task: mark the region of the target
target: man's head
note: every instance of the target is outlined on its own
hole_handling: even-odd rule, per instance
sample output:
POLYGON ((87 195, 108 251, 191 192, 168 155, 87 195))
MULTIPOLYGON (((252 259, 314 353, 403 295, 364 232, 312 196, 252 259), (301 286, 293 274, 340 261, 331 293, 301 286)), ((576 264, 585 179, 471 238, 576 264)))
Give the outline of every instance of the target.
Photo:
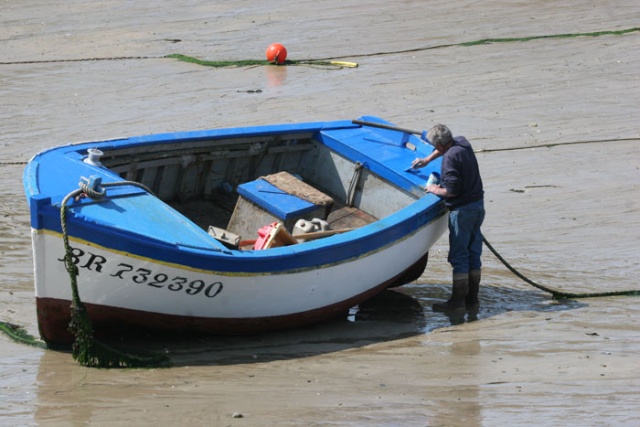
POLYGON ((446 150, 452 144, 453 140, 452 134, 448 127, 442 124, 436 124, 428 131, 427 136, 428 140, 438 149, 443 148, 446 150))

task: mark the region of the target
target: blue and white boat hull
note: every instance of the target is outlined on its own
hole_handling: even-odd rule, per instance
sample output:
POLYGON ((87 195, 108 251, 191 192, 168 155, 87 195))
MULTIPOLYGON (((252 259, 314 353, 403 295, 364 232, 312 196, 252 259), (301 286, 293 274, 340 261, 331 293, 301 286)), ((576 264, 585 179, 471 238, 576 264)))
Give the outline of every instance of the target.
MULTIPOLYGON (((80 199, 69 204, 67 230, 73 263, 78 267, 78 291, 97 333, 122 333, 134 328, 171 333, 199 333, 242 334, 294 327, 331 318, 384 290, 417 279, 426 266, 429 248, 447 231, 447 212, 439 198, 419 191, 431 169, 418 174, 404 170, 417 154, 414 147, 421 143, 400 132, 366 130, 342 121, 325 123, 253 128, 165 135, 71 145, 36 155, 25 171, 25 187, 31 208, 36 300, 41 337, 51 343, 65 343, 73 340, 67 330, 71 298, 70 278, 64 263, 63 229, 59 223, 61 200, 81 177, 98 177, 100 182, 116 182, 133 169, 138 146, 172 148, 195 143, 196 153, 204 153, 205 142, 215 148, 218 140, 241 141, 232 147, 240 147, 244 137, 255 139, 261 135, 277 135, 278 142, 288 134, 309 134, 310 153, 318 150, 337 171, 345 164, 363 164, 368 176, 360 179, 362 190, 353 197, 363 206, 368 202, 381 218, 350 231, 294 245, 261 250, 228 249, 159 198, 137 187, 123 186, 108 192, 105 200, 80 199), (92 165, 85 161, 88 147, 121 154, 132 151, 131 160, 114 166, 92 165), (375 140, 365 151, 356 147, 366 138, 375 140), (341 148, 342 139, 356 141, 341 148)), ((165 182, 173 164, 162 154, 145 166, 144 174, 154 168, 154 183, 159 193, 168 192, 165 182), (158 179, 161 159, 164 175, 158 179)), ((338 195, 350 182, 339 174, 318 180, 338 195)), ((307 172, 309 176, 326 172, 309 168, 304 157, 294 171, 307 172)), ((182 156, 176 169, 189 176, 189 166, 182 156)), ((206 166, 214 171, 217 157, 206 166)), ((320 163, 316 152, 313 162, 320 163)))

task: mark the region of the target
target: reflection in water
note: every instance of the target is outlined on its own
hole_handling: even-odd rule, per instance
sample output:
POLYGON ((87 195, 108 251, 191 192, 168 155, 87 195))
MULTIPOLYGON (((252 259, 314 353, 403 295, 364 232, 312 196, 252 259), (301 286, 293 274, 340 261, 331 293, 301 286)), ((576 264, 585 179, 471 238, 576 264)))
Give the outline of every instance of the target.
POLYGON ((88 425, 92 417, 94 406, 97 401, 95 396, 86 392, 86 388, 91 371, 81 367, 72 361, 70 354, 53 351, 45 351, 41 359, 37 376, 38 392, 38 402, 35 412, 35 419, 39 425, 58 422, 65 419, 69 426, 79 426, 88 425))
POLYGON ((394 290, 388 290, 351 309, 348 320, 353 322, 364 321, 376 321, 393 322, 420 325, 424 324, 424 309, 415 298, 402 292, 401 288, 394 290))
POLYGON ((550 303, 549 297, 539 292, 492 287, 483 287, 480 295, 481 309, 473 312, 442 313, 432 311, 431 306, 434 301, 446 298, 450 285, 412 284, 403 287, 385 291, 366 302, 352 308, 348 313, 333 320, 296 329, 248 336, 224 336, 168 337, 164 335, 125 336, 116 338, 111 344, 119 348, 143 351, 166 352, 174 364, 179 366, 202 365, 231 365, 297 358, 337 352, 347 349, 363 347, 370 344, 388 342, 412 336, 427 334, 434 330, 476 321, 514 310, 539 311, 555 311, 576 308, 583 305, 576 301, 550 303))
POLYGON ((333 320, 296 329, 256 335, 242 336, 167 337, 163 335, 152 335, 129 337, 120 337, 115 346, 153 352, 167 352, 173 363, 179 366, 210 365, 231 365, 292 359, 336 352, 428 333, 437 329, 472 322, 514 310, 555 311, 578 307, 581 303, 575 302, 550 304, 547 296, 536 291, 526 291, 491 287, 484 287, 480 294, 481 306, 480 311, 449 314, 431 311, 431 306, 434 301, 441 299, 449 292, 449 285, 421 285, 413 284, 384 292, 333 320))
POLYGON ((460 365, 453 368, 453 375, 451 388, 455 388, 454 401, 449 393, 435 393, 431 398, 434 402, 434 416, 429 420, 431 425, 463 425, 467 427, 478 427, 482 425, 481 389, 477 382, 473 379, 478 377, 483 367, 476 356, 480 355, 481 343, 479 339, 469 341, 453 341, 448 349, 452 360, 463 361, 460 365), (463 381, 467 377, 472 381, 463 381))
MULTIPOLYGON (((127 348, 167 352, 177 367, 166 370, 116 370, 110 371, 89 369, 78 366, 67 353, 46 351, 40 361, 37 379, 37 405, 35 416, 38 424, 58 420, 71 420, 70 425, 84 425, 107 414, 104 409, 115 402, 123 387, 127 388, 127 399, 149 399, 148 392, 151 388, 161 401, 170 401, 176 390, 156 386, 172 380, 177 375, 187 375, 185 369, 202 365, 207 373, 210 367, 246 370, 250 364, 262 371, 271 361, 273 366, 284 360, 296 361, 310 357, 364 347, 376 343, 386 343, 408 337, 427 334, 436 329, 489 317, 515 309, 548 311, 573 308, 569 305, 549 304, 549 298, 537 292, 497 288, 486 288, 481 295, 482 309, 477 313, 465 313, 458 317, 449 317, 431 310, 432 302, 443 297, 449 290, 449 285, 410 285, 387 291, 351 310, 349 314, 335 320, 294 330, 251 336, 212 336, 196 338, 171 338, 155 336, 123 338, 112 344, 127 348)), ((481 339, 453 340, 434 350, 450 355, 457 362, 450 383, 443 385, 441 379, 430 385, 428 380, 417 393, 422 393, 427 406, 432 409, 429 425, 450 425, 458 423, 473 427, 481 425, 482 417, 481 398, 482 386, 475 380, 485 368, 481 363, 481 339)))
MULTIPOLYGON (((180 367, 241 365, 302 358, 365 346, 377 342, 386 342, 408 336, 421 334, 425 326, 422 306, 413 297, 394 291, 387 291, 357 308, 352 315, 315 325, 294 330, 250 336, 212 336, 196 338, 136 337, 124 337, 111 345, 149 351, 164 351, 169 354, 176 367, 167 371, 168 378, 181 374, 180 367)), ((145 377, 152 382, 164 374, 155 370, 104 370, 83 368, 71 360, 71 354, 52 351, 45 351, 40 362, 37 377, 37 391, 38 401, 35 413, 36 421, 40 424, 68 419, 69 425, 86 425, 104 415, 106 406, 113 404, 123 386, 128 400, 136 397, 131 394, 146 392, 145 386, 136 383, 145 377)), ((161 390, 154 388, 153 394, 173 393, 171 389, 161 390)), ((149 396, 139 396, 143 399, 149 396)))
POLYGON ((270 88, 276 88, 281 86, 285 83, 287 75, 287 66, 270 65, 265 67, 267 80, 267 86, 270 88))
POLYGON ((401 288, 405 293, 418 301, 423 308, 424 322, 423 333, 427 333, 439 328, 477 321, 511 311, 530 311, 549 312, 580 308, 585 304, 577 300, 554 301, 547 295, 533 288, 523 290, 497 286, 481 286, 479 298, 480 302, 480 309, 472 311, 447 313, 431 311, 432 303, 439 300, 447 299, 450 293, 450 284, 409 284, 401 288))
POLYGON ((210 336, 189 340, 164 340, 159 342, 152 336, 148 345, 155 346, 157 350, 168 349, 172 362, 178 365, 203 365, 212 364, 219 365, 263 362, 304 357, 341 351, 346 349, 357 348, 378 342, 386 342, 423 333, 424 327, 424 310, 415 298, 396 291, 386 291, 358 307, 353 307, 350 313, 333 320, 296 329, 250 336, 210 336))

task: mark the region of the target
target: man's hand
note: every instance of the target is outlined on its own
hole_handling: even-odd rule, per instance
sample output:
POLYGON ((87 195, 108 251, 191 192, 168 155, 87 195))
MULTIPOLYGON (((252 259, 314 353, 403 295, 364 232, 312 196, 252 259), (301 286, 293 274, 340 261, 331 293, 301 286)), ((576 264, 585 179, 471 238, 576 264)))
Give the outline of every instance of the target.
POLYGON ((411 165, 412 168, 421 168, 425 166, 429 163, 427 159, 425 158, 418 158, 414 160, 411 165))
POLYGON ((438 195, 437 193, 438 191, 441 187, 438 185, 433 184, 429 184, 425 186, 425 189, 427 193, 432 193, 438 195))
POLYGON ((425 186, 425 190, 427 193, 431 193, 442 198, 449 198, 456 197, 456 195, 449 193, 446 188, 440 185, 433 184, 429 184, 425 186))

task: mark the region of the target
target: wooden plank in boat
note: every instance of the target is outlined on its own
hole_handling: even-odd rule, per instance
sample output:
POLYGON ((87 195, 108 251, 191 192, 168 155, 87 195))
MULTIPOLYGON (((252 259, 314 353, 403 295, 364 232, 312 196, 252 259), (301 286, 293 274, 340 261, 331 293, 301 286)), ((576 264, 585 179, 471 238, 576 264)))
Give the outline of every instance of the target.
POLYGON ((236 234, 240 235, 242 239, 249 239, 256 236, 258 229, 275 221, 283 223, 286 230, 292 230, 296 221, 300 219, 326 218, 333 204, 333 199, 291 175, 285 172, 267 176, 251 182, 241 184, 237 189, 240 196, 228 225, 227 229, 236 234), (270 180, 278 185, 271 184, 270 180))

